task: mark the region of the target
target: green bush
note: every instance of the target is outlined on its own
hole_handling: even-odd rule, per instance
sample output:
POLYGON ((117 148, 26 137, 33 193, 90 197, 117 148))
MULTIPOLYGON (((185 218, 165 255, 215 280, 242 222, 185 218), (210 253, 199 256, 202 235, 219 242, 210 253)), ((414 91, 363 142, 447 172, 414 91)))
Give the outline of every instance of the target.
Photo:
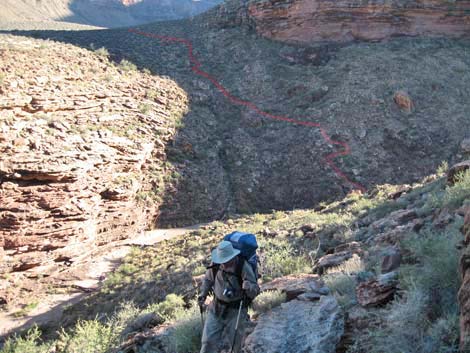
POLYGON ((262 293, 256 297, 252 304, 253 310, 258 314, 266 312, 278 306, 286 301, 286 294, 278 290, 268 291, 262 293))
POLYGON ((126 72, 135 71, 137 70, 137 66, 131 62, 127 60, 123 59, 119 64, 119 68, 123 71, 126 72))
POLYGON ((323 279, 326 285, 331 291, 337 299, 339 304, 344 308, 348 308, 356 302, 356 293, 355 295, 356 281, 355 276, 340 272, 336 272, 338 273, 333 273, 323 276, 323 279))
POLYGON ((267 242, 259 247, 263 250, 260 253, 260 267, 264 280, 268 280, 287 275, 297 273, 307 273, 311 272, 311 265, 308 259, 303 255, 298 253, 291 244, 286 241, 279 241, 275 242, 267 242))
POLYGON ((159 316, 165 321, 171 321, 175 319, 180 313, 184 311, 185 302, 182 296, 176 295, 178 294, 171 294, 167 295, 164 301, 150 306, 145 310, 148 312, 155 312, 159 316))
POLYGON ((37 327, 34 327, 28 331, 24 337, 17 337, 17 336, 7 339, 3 347, 0 351, 0 353, 47 353, 51 352, 51 347, 46 345, 38 345, 40 339, 41 333, 37 327))
POLYGON ((403 266, 400 272, 400 282, 405 289, 412 288, 416 286, 425 293, 431 296, 429 311, 432 317, 438 317, 455 313, 457 308, 455 299, 460 285, 460 277, 458 272, 459 256, 457 245, 461 239, 461 235, 458 229, 460 224, 455 224, 447 227, 445 231, 441 233, 436 233, 429 231, 409 238, 403 245, 407 250, 412 252, 418 265, 403 266))
POLYGON ((106 48, 102 47, 101 48, 94 50, 94 53, 98 55, 98 56, 105 57, 109 57, 109 52, 106 48))
MULTIPOLYGON (((470 171, 468 171, 457 174, 455 178, 456 182, 451 186, 446 186, 444 190, 435 190, 428 196, 428 200, 423 207, 426 210, 432 210, 438 208, 456 208, 462 205, 465 199, 470 199, 470 171)), ((441 185, 443 185, 445 179, 441 179, 441 185)))
POLYGON ((112 325, 102 323, 97 320, 89 320, 87 321, 79 321, 75 327, 71 332, 67 332, 63 331, 59 340, 59 341, 63 342, 60 352, 69 353, 104 353, 114 346, 118 345, 119 341, 119 336, 112 325))
POLYGON ((202 332, 202 325, 201 318, 198 306, 195 304, 189 309, 180 312, 175 319, 174 329, 169 338, 170 351, 177 353, 199 352, 202 332))

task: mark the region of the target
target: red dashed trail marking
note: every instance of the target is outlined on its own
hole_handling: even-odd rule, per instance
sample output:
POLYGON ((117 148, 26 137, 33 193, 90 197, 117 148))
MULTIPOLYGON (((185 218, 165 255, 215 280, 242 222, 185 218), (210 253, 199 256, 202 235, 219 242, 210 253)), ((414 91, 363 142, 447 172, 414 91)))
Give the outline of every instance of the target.
POLYGON ((217 89, 221 93, 233 104, 237 105, 244 106, 255 112, 263 117, 302 126, 318 128, 325 142, 333 145, 340 146, 341 150, 328 154, 323 157, 325 163, 333 170, 336 175, 354 188, 363 192, 367 189, 360 184, 351 180, 334 162, 335 158, 349 155, 351 150, 349 145, 345 142, 333 140, 327 133, 325 129, 319 123, 294 119, 286 116, 276 115, 271 114, 259 108, 253 103, 234 96, 211 75, 200 68, 201 64, 198 59, 194 56, 193 49, 193 44, 188 40, 184 38, 165 36, 147 32, 140 31, 135 29, 129 29, 129 32, 165 42, 177 42, 187 47, 189 60, 192 64, 191 69, 194 73, 209 80, 217 89))

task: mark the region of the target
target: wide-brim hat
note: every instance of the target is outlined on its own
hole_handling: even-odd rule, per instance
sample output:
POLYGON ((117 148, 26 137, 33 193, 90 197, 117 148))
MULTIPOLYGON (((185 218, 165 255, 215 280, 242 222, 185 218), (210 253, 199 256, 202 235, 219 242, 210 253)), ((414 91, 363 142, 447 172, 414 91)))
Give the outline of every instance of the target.
POLYGON ((240 253, 240 251, 234 248, 233 247, 232 243, 228 241, 222 241, 218 246, 217 248, 212 251, 212 262, 217 264, 221 264, 225 263, 229 261, 240 253))

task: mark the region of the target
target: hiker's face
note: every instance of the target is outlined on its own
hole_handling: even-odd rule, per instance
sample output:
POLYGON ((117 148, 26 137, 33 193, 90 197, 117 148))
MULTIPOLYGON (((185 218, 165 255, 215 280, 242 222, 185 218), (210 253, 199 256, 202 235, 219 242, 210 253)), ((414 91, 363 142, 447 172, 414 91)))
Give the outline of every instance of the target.
POLYGON ((224 268, 229 268, 235 265, 236 261, 236 257, 234 257, 234 258, 227 262, 223 264, 224 268))

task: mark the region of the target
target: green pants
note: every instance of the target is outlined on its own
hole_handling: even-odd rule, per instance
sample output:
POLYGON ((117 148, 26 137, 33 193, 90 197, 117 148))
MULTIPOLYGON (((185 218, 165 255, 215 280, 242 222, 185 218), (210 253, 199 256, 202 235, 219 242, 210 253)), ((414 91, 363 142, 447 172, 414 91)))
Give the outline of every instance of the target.
MULTIPOLYGON (((211 310, 209 309, 202 336, 201 349, 200 353, 219 353, 221 348, 224 343, 228 345, 230 349, 234 339, 236 323, 239 309, 231 308, 226 310, 226 315, 218 316, 211 310)), ((242 307, 237 332, 236 331, 235 343, 233 349, 233 353, 239 353, 241 349, 247 318, 247 309, 242 307)))

